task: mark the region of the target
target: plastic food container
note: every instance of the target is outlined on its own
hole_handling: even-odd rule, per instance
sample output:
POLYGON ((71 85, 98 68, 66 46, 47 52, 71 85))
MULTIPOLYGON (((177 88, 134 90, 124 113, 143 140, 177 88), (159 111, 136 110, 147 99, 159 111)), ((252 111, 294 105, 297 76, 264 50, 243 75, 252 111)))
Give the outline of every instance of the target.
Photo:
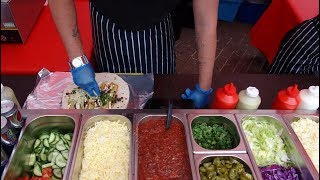
POLYGON ((311 159, 304 148, 298 137, 295 132, 291 126, 292 123, 297 121, 301 118, 308 118, 318 123, 319 123, 319 116, 313 115, 308 115, 290 114, 285 114, 287 115, 283 115, 285 123, 286 123, 291 134, 297 146, 301 150, 300 152, 305 156, 306 160, 306 164, 310 170, 312 174, 314 179, 319 179, 319 173, 316 169, 311 159))
POLYGON ((188 117, 188 122, 191 139, 192 146, 193 150, 193 153, 198 154, 213 154, 240 153, 246 153, 246 147, 244 143, 243 137, 241 135, 240 130, 234 116, 231 114, 188 114, 187 119, 188 117), (203 123, 201 122, 211 122, 216 124, 223 125, 229 132, 232 136, 233 140, 232 148, 230 149, 218 149, 216 150, 206 149, 202 147, 195 141, 192 130, 195 124, 199 123, 203 123))
MULTIPOLYGON (((27 118, 25 126, 22 130, 20 135, 18 144, 17 144, 12 153, 13 154, 10 159, 7 167, 6 167, 2 176, 2 179, 17 179, 25 173, 28 167, 25 163, 26 163, 27 155, 31 153, 32 151, 35 140, 44 132, 52 130, 57 130, 63 133, 73 133, 73 137, 77 137, 80 116, 76 114, 71 114, 69 115, 31 115, 27 118)), ((76 143, 76 138, 72 138, 72 141, 69 152, 69 157, 65 168, 65 172, 63 176, 64 180, 68 179, 68 175, 70 167, 72 160, 73 151, 76 143)))
POLYGON ((124 123, 130 130, 130 146, 129 155, 130 153, 129 160, 129 167, 128 165, 129 170, 128 179, 130 180, 133 178, 132 169, 133 155, 134 153, 132 137, 132 124, 130 120, 126 117, 121 115, 100 115, 94 116, 88 115, 84 115, 82 119, 76 146, 75 151, 73 158, 74 160, 71 167, 71 171, 69 175, 69 179, 79 179, 80 174, 82 166, 82 161, 84 154, 84 142, 86 134, 88 130, 89 129, 94 126, 96 122, 101 121, 109 121, 113 122, 116 121, 120 121, 120 123, 124 123))
MULTIPOLYGON (((171 128, 163 131, 162 127, 157 127, 149 129, 145 128, 148 123, 163 123, 163 126, 165 128, 165 121, 166 116, 161 114, 155 115, 139 114, 135 114, 134 120, 135 136, 135 179, 139 179, 139 176, 150 173, 145 171, 139 173, 139 162, 145 166, 151 167, 160 163, 166 164, 166 166, 160 166, 166 168, 162 170, 170 169, 176 172, 181 169, 186 173, 182 173, 178 175, 183 176, 186 178, 195 179, 195 172, 193 157, 191 147, 190 139, 186 121, 185 116, 177 114, 173 114, 171 128), (150 147, 149 145, 143 144, 149 140, 140 138, 147 138, 146 135, 151 135, 156 131, 160 133, 164 136, 165 140, 161 139, 151 138, 150 139, 154 140, 153 144, 164 142, 155 147, 157 151, 150 152, 156 155, 151 159, 156 162, 150 164, 150 159, 145 159, 148 157, 139 157, 139 146, 150 147), (183 167, 179 166, 180 169, 176 169, 177 166, 168 166, 169 163, 177 160, 185 162, 183 167), (178 148, 181 154, 181 149, 185 150, 182 155, 180 154, 179 157, 185 156, 185 159, 178 159, 174 160, 175 156, 174 155, 178 148), (168 150, 164 148, 171 148, 172 150, 169 156, 174 159, 164 159, 162 158, 168 150), (183 129, 178 133, 178 137, 173 137, 171 133, 176 133, 176 129, 183 129), (169 132, 168 136, 164 135, 169 132), (185 136, 186 137, 181 137, 181 134, 185 136)), ((156 174, 149 174, 154 178, 161 178, 156 174)), ((172 174, 163 174, 159 176, 169 176, 172 174)), ((145 155, 145 153, 141 152, 141 155, 145 155)))
MULTIPOLYGON (((290 134, 287 127, 283 121, 282 120, 281 116, 276 114, 268 115, 243 114, 236 114, 236 118, 244 137, 246 137, 242 124, 245 120, 245 119, 249 117, 254 118, 258 121, 261 120, 265 120, 279 128, 282 128, 282 133, 280 136, 284 143, 286 147, 286 152, 289 158, 293 164, 291 167, 293 167, 296 169, 299 176, 299 179, 303 179, 307 180, 309 179, 313 179, 312 176, 311 172, 308 168, 306 161, 306 159, 302 153, 301 154, 301 149, 295 145, 294 140, 290 135, 290 134)), ((254 157, 248 141, 247 138, 244 138, 247 146, 248 148, 248 153, 251 158, 252 162, 256 164, 255 157, 254 157)), ((255 169, 255 171, 260 173, 259 167, 258 169, 255 169)), ((254 167, 257 168, 258 166, 254 167)))

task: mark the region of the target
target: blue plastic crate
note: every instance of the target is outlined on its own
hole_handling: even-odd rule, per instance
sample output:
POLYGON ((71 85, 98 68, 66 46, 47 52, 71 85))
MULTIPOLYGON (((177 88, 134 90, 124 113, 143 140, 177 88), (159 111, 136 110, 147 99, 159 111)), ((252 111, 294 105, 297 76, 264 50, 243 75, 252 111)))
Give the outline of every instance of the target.
POLYGON ((251 24, 255 24, 262 15, 270 3, 270 1, 266 1, 265 3, 254 3, 247 1, 246 1, 242 3, 238 11, 237 18, 237 20, 251 24))
POLYGON ((243 1, 244 0, 221 0, 219 1, 218 14, 218 19, 221 20, 231 22, 233 22, 236 16, 238 10, 240 6, 243 1))

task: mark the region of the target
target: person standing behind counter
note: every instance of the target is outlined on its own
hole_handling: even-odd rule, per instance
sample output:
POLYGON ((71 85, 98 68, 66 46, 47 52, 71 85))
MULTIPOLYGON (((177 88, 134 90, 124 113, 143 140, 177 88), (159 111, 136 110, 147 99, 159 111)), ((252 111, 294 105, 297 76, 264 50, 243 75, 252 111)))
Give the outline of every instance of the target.
MULTIPOLYGON (((90 0, 89 4, 90 6, 94 48, 95 60, 97 65, 98 71, 116 73, 140 73, 171 74, 175 73, 175 62, 174 39, 172 24, 170 13, 175 7, 179 0, 90 0)), ((212 80, 214 63, 216 51, 218 0, 193 0, 193 8, 195 24, 196 39, 199 64, 199 83, 195 85, 195 90, 188 89, 180 96, 184 99, 192 99, 196 108, 204 108, 208 103, 210 94, 212 93, 212 80)), ((68 55, 74 83, 88 92, 91 96, 100 95, 99 87, 95 79, 95 73, 84 52, 78 29, 77 18, 75 7, 74 0, 49 0, 49 5, 51 12, 53 18, 68 55)))

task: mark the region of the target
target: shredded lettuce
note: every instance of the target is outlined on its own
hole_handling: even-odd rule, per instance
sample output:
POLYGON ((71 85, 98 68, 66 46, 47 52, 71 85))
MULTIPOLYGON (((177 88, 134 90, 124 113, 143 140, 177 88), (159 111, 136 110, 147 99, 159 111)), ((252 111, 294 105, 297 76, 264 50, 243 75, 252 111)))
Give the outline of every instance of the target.
POLYGON ((285 149, 285 145, 283 141, 280 136, 282 133, 282 129, 278 129, 271 123, 262 119, 256 120, 258 119, 250 118, 245 120, 242 124, 245 134, 258 166, 267 166, 272 164, 287 165, 289 159, 285 149))

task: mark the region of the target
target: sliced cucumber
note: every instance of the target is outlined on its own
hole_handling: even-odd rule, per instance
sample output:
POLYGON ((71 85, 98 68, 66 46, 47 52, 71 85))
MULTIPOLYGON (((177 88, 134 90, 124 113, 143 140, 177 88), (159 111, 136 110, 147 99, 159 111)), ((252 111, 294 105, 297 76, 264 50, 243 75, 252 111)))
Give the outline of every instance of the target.
POLYGON ((65 140, 71 141, 71 138, 69 134, 66 134, 63 136, 65 140))
POLYGON ((55 134, 51 132, 49 138, 49 143, 52 143, 55 139, 55 134))
POLYGON ((49 148, 50 146, 49 147, 49 143, 48 139, 44 139, 44 146, 49 148))
POLYGON ((62 151, 66 149, 65 144, 64 146, 63 140, 60 140, 56 145, 56 149, 60 151, 62 151))
POLYGON ((62 178, 62 174, 61 169, 54 169, 53 172, 54 176, 58 178, 62 178))
POLYGON ((67 143, 70 148, 72 143, 71 142, 71 141, 68 141, 67 143))
POLYGON ((59 135, 55 135, 55 139, 52 143, 52 144, 56 144, 60 139, 59 135))
POLYGON ((42 151, 43 147, 43 143, 41 140, 40 143, 37 147, 37 148, 34 149, 34 152, 38 154, 42 151))
POLYGON ((42 167, 42 169, 49 167, 53 166, 52 165, 52 163, 46 163, 48 164, 44 164, 40 167, 42 167))
POLYGON ((54 163, 55 163, 55 161, 56 157, 61 153, 57 152, 54 151, 52 154, 52 158, 51 162, 54 163))
POLYGON ((66 166, 67 161, 63 158, 62 154, 60 154, 56 157, 55 162, 55 164, 60 167, 62 168, 66 166))
POLYGON ((51 163, 53 156, 53 152, 50 152, 48 155, 48 161, 50 161, 51 163))
POLYGON ((39 166, 37 163, 34 167, 33 171, 34 175, 38 176, 42 176, 42 174, 40 166, 39 166))
POLYGON ((33 166, 35 164, 36 160, 36 155, 34 154, 30 154, 29 159, 28 165, 31 166, 33 166))
POLYGON ((45 152, 45 148, 43 148, 40 154, 40 158, 42 161, 46 161, 47 159, 47 157, 44 152, 45 152))
POLYGON ((60 168, 60 167, 54 164, 53 163, 52 168, 55 169, 60 168))
POLYGON ((67 140, 63 138, 65 137, 62 135, 60 135, 60 139, 64 142, 62 143, 67 143, 67 140))
POLYGON ((65 170, 65 166, 63 169, 62 167, 62 174, 64 174, 65 170))
POLYGON ((61 153, 63 157, 67 160, 68 158, 69 151, 67 150, 63 151, 61 153))
POLYGON ((52 175, 51 180, 61 180, 61 178, 58 178, 54 176, 53 177, 52 175))
POLYGON ((40 136, 40 140, 48 139, 49 137, 49 135, 45 134, 44 134, 40 136))
POLYGON ((56 149, 55 146, 51 147, 50 145, 50 148, 48 152, 49 152, 49 153, 54 151, 56 149))
POLYGON ((35 149, 40 145, 41 141, 38 139, 37 139, 34 144, 34 149, 35 149))

